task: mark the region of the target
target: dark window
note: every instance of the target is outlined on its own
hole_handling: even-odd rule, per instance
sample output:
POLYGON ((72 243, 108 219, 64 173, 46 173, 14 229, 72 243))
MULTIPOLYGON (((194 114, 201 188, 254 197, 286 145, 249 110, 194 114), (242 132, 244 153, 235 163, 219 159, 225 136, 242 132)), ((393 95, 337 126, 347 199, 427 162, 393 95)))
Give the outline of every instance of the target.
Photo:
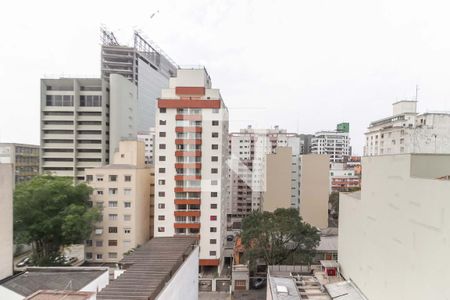
POLYGON ((166 161, 166 157, 164 156, 159 156, 159 161, 166 161))
POLYGON ((159 132, 159 137, 166 137, 166 132, 159 132))
POLYGON ((217 240, 215 239, 210 239, 210 244, 217 244, 217 240))
POLYGON ((212 174, 217 174, 218 173, 218 169, 216 168, 212 168, 211 171, 212 174))
POLYGON ((165 173, 165 168, 159 168, 159 173, 165 173))
POLYGON ((219 121, 215 120, 212 121, 212 126, 218 126, 219 125, 219 121))
POLYGON ((217 132, 213 132, 212 135, 213 138, 215 138, 219 137, 219 133, 217 132))
POLYGON ((212 162, 217 162, 218 160, 218 156, 212 156, 211 159, 212 162))
POLYGON ((166 113, 166 108, 160 108, 160 113, 166 113))
POLYGON ((158 196, 161 197, 165 197, 165 192, 158 192, 158 196))
POLYGON ((210 227, 210 232, 217 232, 217 227, 210 227))
POLYGON ((212 144, 211 148, 213 149, 211 150, 215 150, 219 149, 218 144, 212 144))
POLYGON ((216 192, 211 192, 211 197, 217 197, 218 195, 218 193, 216 192))
POLYGON ((166 120, 160 120, 159 123, 161 125, 166 125, 166 120))
POLYGON ((117 240, 108 240, 108 246, 117 246, 117 240))
POLYGON ((217 216, 213 215, 211 216, 210 217, 211 222, 212 221, 216 221, 217 220, 217 216))
POLYGON ((166 144, 159 144, 159 149, 163 149, 162 150, 166 149, 166 144))
POLYGON ((109 227, 108 230, 109 233, 117 233, 118 232, 117 227, 109 227))
POLYGON ((163 215, 159 215, 158 218, 159 221, 164 221, 165 220, 165 216, 163 215))
POLYGON ((211 206, 211 209, 217 209, 217 204, 211 204, 210 208, 211 206))

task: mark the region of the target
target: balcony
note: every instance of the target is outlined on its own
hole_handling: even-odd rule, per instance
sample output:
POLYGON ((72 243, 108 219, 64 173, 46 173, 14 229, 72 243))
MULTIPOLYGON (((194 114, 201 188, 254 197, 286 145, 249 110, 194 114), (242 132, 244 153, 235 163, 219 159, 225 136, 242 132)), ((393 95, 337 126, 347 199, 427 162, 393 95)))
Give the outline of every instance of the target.
POLYGON ((195 126, 182 127, 178 126, 176 127, 175 128, 175 132, 180 133, 186 132, 201 133, 202 131, 202 127, 198 126, 199 127, 195 126))
POLYGON ((201 169, 201 163, 175 163, 175 168, 178 169, 185 169, 190 168, 201 169))
POLYGON ((175 154, 175 156, 180 157, 199 157, 203 154, 202 153, 201 151, 176 151, 175 154))
POLYGON ((201 192, 201 187, 175 187, 174 190, 176 192, 201 192))
POLYGON ((184 228, 188 229, 189 228, 200 229, 200 222, 178 222, 174 223, 174 228, 184 228))
POLYGON ((200 210, 176 210, 178 211, 174 211, 174 216, 177 217, 200 217, 200 210))
POLYGON ((201 204, 201 200, 198 198, 192 199, 175 199, 174 202, 177 205, 199 205, 201 204))
POLYGON ((174 178, 176 180, 201 180, 201 175, 175 175, 174 178))
POLYGON ((200 145, 202 144, 202 140, 201 138, 197 138, 195 139, 176 139, 175 142, 177 144, 191 144, 200 145))
POLYGON ((176 120, 186 120, 197 121, 201 121, 202 119, 202 115, 200 114, 177 114, 176 116, 176 120))

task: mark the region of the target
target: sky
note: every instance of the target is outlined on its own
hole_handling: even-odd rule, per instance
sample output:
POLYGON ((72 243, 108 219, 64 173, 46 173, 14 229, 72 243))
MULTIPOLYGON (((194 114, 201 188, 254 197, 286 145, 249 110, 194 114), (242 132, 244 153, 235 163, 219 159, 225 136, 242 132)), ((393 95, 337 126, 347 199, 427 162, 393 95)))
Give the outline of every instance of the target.
POLYGON ((205 65, 215 88, 219 88, 230 113, 230 131, 236 131, 250 124, 256 128, 265 128, 277 125, 292 132, 309 133, 334 128, 338 122, 349 121, 354 154, 362 154, 365 130, 370 122, 391 115, 393 102, 404 99, 414 99, 418 84, 418 111, 450 111, 450 40, 448 31, 450 24, 448 1, 390 0, 282 0, 274 1, 252 0, 202 0, 90 1, 80 0, 73 2, 40 0, 36 1, 10 1, 3 5, 0 14, 0 84, 2 91, 0 98, 0 142, 18 142, 39 144, 40 78, 61 76, 100 77, 100 26, 104 25, 114 32, 120 43, 131 45, 133 30, 140 30, 160 47, 179 65, 205 65))

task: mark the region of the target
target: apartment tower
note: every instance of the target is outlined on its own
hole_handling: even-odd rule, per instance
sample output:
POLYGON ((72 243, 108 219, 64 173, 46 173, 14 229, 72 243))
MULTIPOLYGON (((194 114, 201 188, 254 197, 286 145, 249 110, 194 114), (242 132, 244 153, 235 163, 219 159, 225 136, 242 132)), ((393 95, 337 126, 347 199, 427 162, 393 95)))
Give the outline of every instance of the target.
POLYGON ((341 123, 337 125, 335 130, 322 131, 315 133, 315 134, 311 141, 311 153, 318 154, 325 154, 329 156, 331 163, 343 163, 351 154, 350 140, 349 133, 349 123, 341 123))
POLYGON ((226 162, 228 155, 227 147, 228 129, 228 111, 223 101, 219 89, 212 89, 210 76, 204 68, 181 69, 177 70, 177 76, 170 79, 169 88, 162 90, 158 103, 156 135, 155 178, 155 237, 180 236, 192 235, 200 237, 200 267, 222 270, 226 223, 225 207, 227 196, 226 190, 227 182, 227 171, 226 162))
POLYGON ((14 177, 15 185, 30 180, 35 176, 39 174, 39 146, 37 145, 24 144, 8 143, 0 143, 0 163, 9 163, 13 164, 14 173, 15 179, 14 177))

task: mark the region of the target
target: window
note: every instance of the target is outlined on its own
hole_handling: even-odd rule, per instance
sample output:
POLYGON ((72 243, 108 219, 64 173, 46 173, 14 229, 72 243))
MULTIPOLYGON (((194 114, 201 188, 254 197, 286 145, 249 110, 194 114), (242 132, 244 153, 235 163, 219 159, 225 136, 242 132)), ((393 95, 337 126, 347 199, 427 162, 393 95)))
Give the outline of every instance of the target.
POLYGON ((164 156, 159 156, 159 161, 166 161, 166 157, 164 156))
POLYGON ((165 168, 159 168, 159 173, 165 173, 165 168))
POLYGON ((166 108, 160 108, 160 113, 166 113, 166 108))
POLYGON ((159 132, 159 137, 166 137, 166 132, 159 132))
POLYGON ((211 209, 217 209, 217 204, 212 204, 210 205, 211 209))
POLYGON ((163 215, 159 215, 158 218, 159 221, 164 221, 165 220, 165 216, 163 215))
POLYGON ((211 171, 212 174, 217 174, 218 173, 218 169, 216 168, 212 168, 211 171))
POLYGON ((212 135, 213 138, 218 138, 219 137, 219 133, 217 132, 213 132, 212 135))
POLYGON ((108 240, 108 246, 117 246, 117 240, 108 240))
POLYGON ((108 258, 113 258, 111 259, 117 258, 117 253, 115 252, 109 252, 108 254, 108 258))
POLYGON ((127 215, 122 216, 124 217, 124 221, 131 221, 131 215, 125 214, 127 215))
POLYGON ((124 195, 129 196, 127 195, 131 195, 132 189, 130 188, 125 188, 124 191, 124 195))
POLYGON ((109 180, 110 182, 114 182, 117 181, 117 175, 109 175, 109 180))
POLYGON ((113 208, 119 207, 118 206, 118 202, 116 201, 109 201, 108 203, 108 207, 113 208))
POLYGON ((158 227, 158 232, 165 232, 165 227, 158 227))
POLYGON ((98 247, 102 247, 103 245, 103 241, 101 240, 96 240, 95 242, 95 246, 98 247))
POLYGON ((109 218, 108 216, 109 221, 116 221, 118 219, 118 215, 116 214, 109 214, 109 218))
POLYGON ((217 244, 217 240, 215 239, 210 239, 210 244, 217 244))
POLYGON ((109 233, 117 233, 118 232, 117 227, 109 227, 108 230, 109 233))
POLYGON ((97 260, 101 260, 102 258, 102 254, 96 254, 96 258, 97 260))
POLYGON ((165 197, 165 192, 161 191, 162 192, 158 192, 158 196, 161 197, 165 197))
POLYGON ((158 185, 165 185, 165 180, 164 179, 160 179, 159 181, 158 179, 158 185))
POLYGON ((219 121, 217 120, 213 120, 212 122, 212 126, 218 126, 219 125, 219 121))
POLYGON ((210 217, 211 222, 212 221, 216 221, 217 220, 217 216, 213 215, 211 216, 210 217))
POLYGON ((218 156, 212 156, 211 159, 212 162, 217 162, 218 160, 218 156))
POLYGON ((95 231, 96 236, 97 235, 101 235, 103 233, 103 229, 101 228, 96 228, 95 231))
POLYGON ((80 107, 100 107, 102 104, 102 96, 100 95, 80 95, 80 107))
POLYGON ((218 150, 219 149, 218 144, 212 144, 211 146, 212 150, 218 150))
POLYGON ((103 176, 101 175, 97 175, 99 176, 96 176, 97 181, 103 181, 103 176))
POLYGON ((166 120, 159 120, 159 125, 166 125, 166 120))
POLYGON ((93 181, 93 175, 86 175, 86 181, 89 182, 93 181))
POLYGON ((166 149, 166 144, 159 144, 159 149, 163 150, 166 149))
POLYGON ((210 227, 210 232, 217 232, 217 227, 210 227))
POLYGON ((96 193, 97 191, 97 195, 103 195, 103 190, 97 190, 96 193))
POLYGON ((93 243, 92 244, 92 240, 87 240, 86 239, 85 244, 87 247, 91 247, 93 243))
POLYGON ((165 204, 163 203, 159 203, 158 205, 158 209, 165 209, 165 204))
POLYGON ((216 192, 211 192, 211 197, 217 197, 218 195, 218 193, 216 192))
POLYGON ((216 251, 210 251, 209 254, 211 256, 216 256, 216 251))
POLYGON ((85 257, 85 258, 89 260, 92 259, 93 256, 91 252, 86 252, 85 257))
POLYGON ((73 100, 74 96, 72 95, 46 95, 46 105, 49 106, 73 106, 73 100))
POLYGON ((124 177, 124 181, 127 182, 131 182, 131 175, 125 175, 124 177))
POLYGON ((124 203, 124 207, 127 208, 131 208, 131 202, 127 201, 125 202, 124 203))
POLYGON ((109 195, 116 195, 117 193, 117 188, 109 188, 109 195))

